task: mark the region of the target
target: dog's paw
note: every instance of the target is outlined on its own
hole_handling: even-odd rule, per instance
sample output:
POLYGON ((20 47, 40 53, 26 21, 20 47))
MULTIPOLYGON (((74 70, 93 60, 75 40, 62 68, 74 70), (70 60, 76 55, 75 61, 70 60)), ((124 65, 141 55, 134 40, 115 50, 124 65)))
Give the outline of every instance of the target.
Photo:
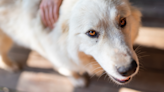
POLYGON ((69 77, 70 80, 74 87, 85 87, 87 85, 87 81, 86 78, 82 77, 77 78, 69 77))
POLYGON ((14 63, 13 63, 11 67, 8 67, 9 70, 7 71, 12 72, 16 72, 20 71, 20 68, 18 64, 14 63))
POLYGON ((3 62, 5 61, 0 60, 0 68, 9 72, 16 72, 20 70, 20 69, 18 65, 19 64, 13 63, 7 64, 3 62))

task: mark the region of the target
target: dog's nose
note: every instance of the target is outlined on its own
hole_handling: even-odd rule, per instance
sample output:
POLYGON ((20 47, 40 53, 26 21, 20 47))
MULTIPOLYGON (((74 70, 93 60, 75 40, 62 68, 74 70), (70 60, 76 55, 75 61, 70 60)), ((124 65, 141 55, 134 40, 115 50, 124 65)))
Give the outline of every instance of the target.
POLYGON ((135 60, 132 60, 132 61, 129 66, 125 67, 124 66, 120 67, 117 68, 117 70, 119 73, 120 74, 123 76, 129 76, 133 74, 136 70, 137 66, 138 66, 135 60))

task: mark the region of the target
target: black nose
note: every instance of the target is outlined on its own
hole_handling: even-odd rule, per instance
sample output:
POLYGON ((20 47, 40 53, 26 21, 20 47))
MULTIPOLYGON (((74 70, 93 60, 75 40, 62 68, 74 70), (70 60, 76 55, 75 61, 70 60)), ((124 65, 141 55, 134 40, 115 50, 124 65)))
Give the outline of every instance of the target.
POLYGON ((117 71, 123 76, 129 76, 133 74, 136 70, 137 66, 138 66, 135 60, 132 60, 132 61, 129 66, 125 67, 124 66, 120 67, 117 68, 117 71))

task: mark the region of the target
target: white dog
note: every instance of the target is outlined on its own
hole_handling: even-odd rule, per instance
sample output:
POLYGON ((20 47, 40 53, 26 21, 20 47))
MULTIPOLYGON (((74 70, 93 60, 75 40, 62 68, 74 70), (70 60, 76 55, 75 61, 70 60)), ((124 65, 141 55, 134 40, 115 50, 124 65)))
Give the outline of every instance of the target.
POLYGON ((84 78, 80 76, 82 73, 87 72, 92 75, 94 74, 99 76, 105 72, 115 82, 119 84, 124 84, 130 81, 133 76, 137 73, 139 68, 138 64, 139 64, 136 54, 133 49, 133 43, 137 35, 140 24, 140 20, 141 14, 138 10, 130 5, 128 0, 64 0, 61 7, 60 12, 60 16, 58 21, 55 25, 55 28, 49 32, 42 24, 39 12, 39 6, 40 0, 0 0, 0 53, 1 57, 0 66, 2 68, 11 71, 17 69, 17 65, 16 65, 8 59, 7 54, 12 45, 12 40, 19 44, 36 51, 49 60, 54 66, 56 70, 60 73, 69 77, 74 85, 75 86, 84 86, 86 82, 84 78))

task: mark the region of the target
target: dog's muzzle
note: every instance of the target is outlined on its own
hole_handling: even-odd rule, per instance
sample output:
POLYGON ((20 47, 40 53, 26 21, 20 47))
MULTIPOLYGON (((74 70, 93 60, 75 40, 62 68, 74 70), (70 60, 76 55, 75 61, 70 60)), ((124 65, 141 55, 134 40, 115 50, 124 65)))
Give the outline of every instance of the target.
POLYGON ((123 76, 126 77, 130 76, 134 73, 135 73, 138 66, 135 60, 131 60, 133 61, 129 64, 131 65, 126 66, 128 67, 122 66, 117 68, 118 73, 123 76))
POLYGON ((121 66, 116 68, 118 73, 122 76, 126 78, 124 79, 118 79, 112 76, 110 76, 112 80, 113 80, 117 83, 121 85, 128 83, 132 78, 135 73, 136 73, 138 65, 135 60, 132 60, 130 64, 125 67, 126 66, 121 66))

